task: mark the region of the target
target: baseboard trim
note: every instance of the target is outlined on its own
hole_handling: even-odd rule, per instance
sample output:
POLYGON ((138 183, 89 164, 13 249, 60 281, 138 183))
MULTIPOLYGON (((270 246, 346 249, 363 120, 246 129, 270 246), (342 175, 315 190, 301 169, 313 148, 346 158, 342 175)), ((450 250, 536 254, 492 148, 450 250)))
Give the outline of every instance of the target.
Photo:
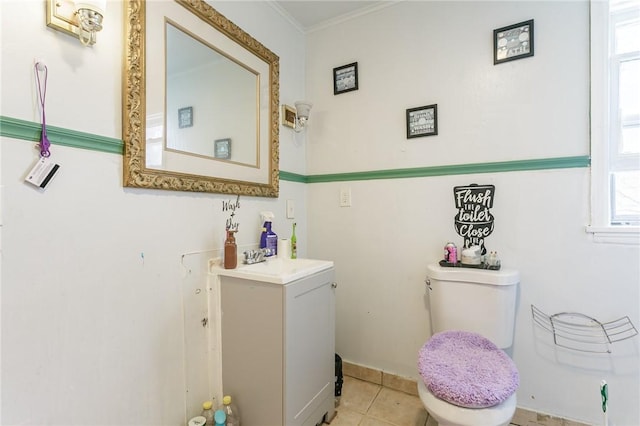
POLYGON ((344 375, 348 376, 376 384, 413 395, 418 396, 417 383, 415 379, 400 376, 372 368, 344 361, 342 362, 343 374, 344 375))

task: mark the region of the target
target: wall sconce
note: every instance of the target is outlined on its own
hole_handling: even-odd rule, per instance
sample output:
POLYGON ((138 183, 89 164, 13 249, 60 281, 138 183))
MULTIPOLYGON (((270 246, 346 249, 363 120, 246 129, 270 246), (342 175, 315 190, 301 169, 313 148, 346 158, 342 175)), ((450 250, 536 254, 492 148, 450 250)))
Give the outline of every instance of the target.
POLYGON ((61 31, 78 38, 86 46, 95 44, 96 40, 96 33, 102 29, 102 23, 106 8, 106 0, 47 0, 47 19, 46 23, 48 27, 61 31))
POLYGON ((313 104, 305 101, 297 101, 294 108, 287 105, 282 105, 282 111, 281 116, 283 125, 292 128, 297 132, 300 132, 304 129, 309 118, 310 111, 313 104))
POLYGON ((294 130, 297 132, 301 132, 305 127, 309 118, 311 108, 312 108, 313 104, 309 102, 303 101, 298 101, 294 103, 296 110, 296 118, 294 130))

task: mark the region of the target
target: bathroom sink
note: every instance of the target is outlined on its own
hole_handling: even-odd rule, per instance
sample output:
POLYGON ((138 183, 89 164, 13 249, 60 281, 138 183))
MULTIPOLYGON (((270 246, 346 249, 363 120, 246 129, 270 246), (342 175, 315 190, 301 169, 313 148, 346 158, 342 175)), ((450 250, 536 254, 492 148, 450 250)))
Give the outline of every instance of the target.
POLYGON ((248 265, 241 264, 235 269, 218 269, 212 272, 225 276, 261 281, 279 284, 286 284, 313 274, 333 267, 333 261, 310 259, 284 259, 276 258, 274 259, 269 259, 264 262, 248 265))

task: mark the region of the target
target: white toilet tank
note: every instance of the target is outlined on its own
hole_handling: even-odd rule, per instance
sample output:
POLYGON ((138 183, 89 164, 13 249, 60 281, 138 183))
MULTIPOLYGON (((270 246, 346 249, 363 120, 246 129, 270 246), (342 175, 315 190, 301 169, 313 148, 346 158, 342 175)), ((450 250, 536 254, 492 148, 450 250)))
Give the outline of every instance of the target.
POLYGON ((448 330, 459 330, 475 332, 489 339, 499 347, 505 349, 512 345, 514 332, 517 285, 519 281, 519 271, 503 269, 497 271, 459 267, 442 267, 436 264, 428 265, 427 279, 429 286, 429 304, 432 333, 448 330))

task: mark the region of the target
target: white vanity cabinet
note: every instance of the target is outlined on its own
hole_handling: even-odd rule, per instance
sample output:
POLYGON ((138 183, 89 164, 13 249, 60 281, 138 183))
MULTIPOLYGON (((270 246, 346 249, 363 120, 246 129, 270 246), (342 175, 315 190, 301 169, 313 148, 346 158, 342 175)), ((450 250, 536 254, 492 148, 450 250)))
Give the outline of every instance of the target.
POLYGON ((334 399, 335 383, 335 327, 334 270, 332 262, 301 259, 281 261, 274 259, 271 264, 245 266, 220 273, 221 339, 222 392, 232 396, 240 411, 242 426, 308 425, 313 426, 333 418, 335 410, 334 399))

